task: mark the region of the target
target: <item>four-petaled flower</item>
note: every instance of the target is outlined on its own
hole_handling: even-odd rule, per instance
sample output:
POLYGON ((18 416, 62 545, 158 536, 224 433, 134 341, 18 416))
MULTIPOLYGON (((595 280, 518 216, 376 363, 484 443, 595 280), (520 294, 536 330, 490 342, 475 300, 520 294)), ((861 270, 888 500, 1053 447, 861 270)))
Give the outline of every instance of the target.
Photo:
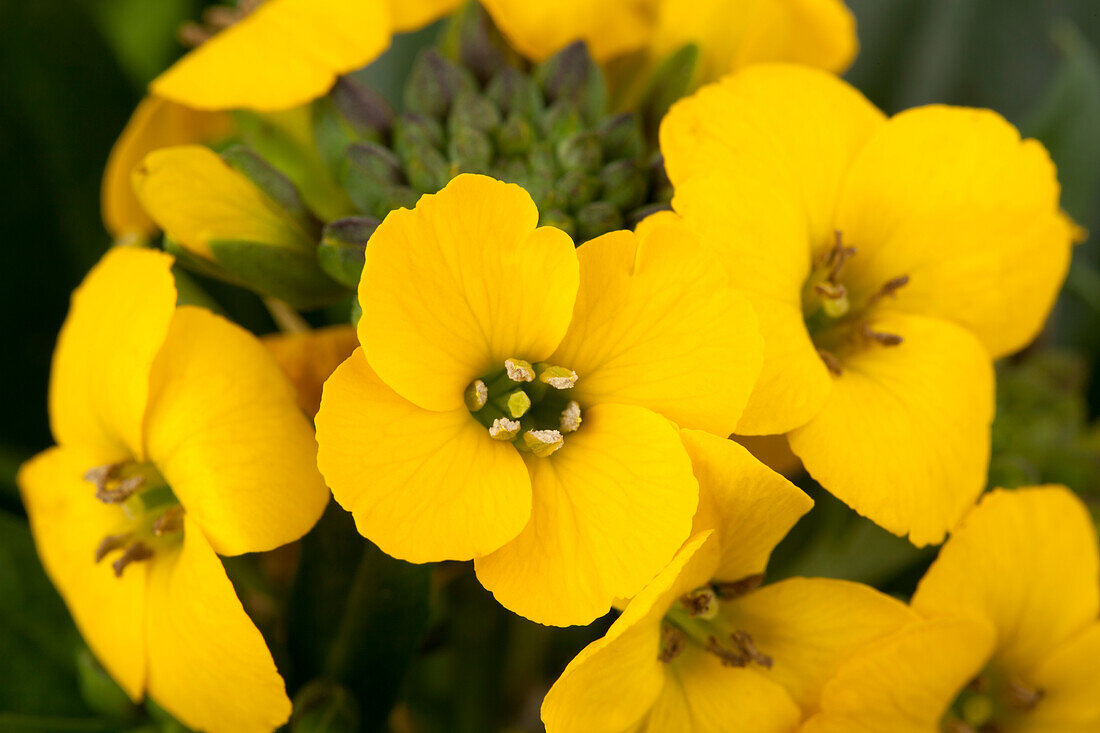
POLYGON ((315 524, 329 496, 315 465, 316 445, 308 423, 296 405, 293 391, 263 346, 247 332, 204 309, 179 306, 168 254, 118 247, 107 254, 77 290, 54 355, 49 398, 52 431, 58 444, 26 463, 17 476, 39 553, 91 650, 135 702, 146 692, 188 726, 208 731, 267 731, 285 722, 291 710, 283 684, 262 637, 243 610, 217 556, 269 550, 299 538, 315 524))
POLYGON ((478 577, 505 607, 538 621, 558 625, 586 623, 607 611, 614 598, 630 597, 664 565, 688 536, 698 496, 689 460, 671 421, 726 436, 735 424, 759 367, 762 345, 752 310, 682 226, 653 227, 644 237, 622 230, 575 247, 566 233, 551 227, 536 228, 538 211, 523 188, 475 175, 460 175, 437 194, 423 197, 414 210, 393 211, 369 240, 359 293, 363 314, 357 329, 362 346, 327 381, 317 421, 319 464, 337 500, 354 515, 360 531, 390 555, 416 562, 474 559, 478 577))

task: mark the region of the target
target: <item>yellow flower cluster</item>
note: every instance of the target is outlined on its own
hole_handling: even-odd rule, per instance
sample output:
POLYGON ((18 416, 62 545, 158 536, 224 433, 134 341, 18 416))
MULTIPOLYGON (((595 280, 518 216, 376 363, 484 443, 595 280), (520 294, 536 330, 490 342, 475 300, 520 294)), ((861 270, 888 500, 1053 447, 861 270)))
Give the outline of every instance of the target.
MULTIPOLYGON (((218 557, 277 548, 309 532, 332 494, 363 535, 391 556, 417 563, 472 560, 478 580, 508 609, 545 625, 585 624, 620 608, 611 630, 577 656, 546 696, 541 715, 549 733, 724 731, 1100 731, 1100 559, 1094 526, 1077 498, 1058 486, 981 494, 989 461, 995 359, 1025 347, 1040 331, 1067 270, 1074 226, 1060 210, 1057 175, 1044 149, 990 111, 931 106, 887 117, 832 72, 845 69, 857 49, 851 15, 838 0, 750 0, 685 7, 661 0, 539 3, 485 0, 485 7, 516 50, 539 60, 580 38, 607 66, 653 63, 689 43, 701 48, 700 82, 715 80, 675 105, 660 127, 660 147, 674 192, 671 210, 577 246, 565 231, 544 225, 528 191, 483 175, 461 174, 411 208, 394 209, 371 235, 357 292, 358 326, 261 341, 221 317, 178 301, 170 255, 143 248, 115 247, 76 291, 55 352, 49 400, 55 446, 25 464, 18 478, 43 561, 95 655, 135 702, 147 693, 191 728, 214 731, 270 731, 288 720, 291 705, 263 638, 244 612, 218 557), (820 577, 763 582, 769 555, 813 501, 729 437, 782 434, 815 480, 862 515, 918 545, 945 543, 909 605, 858 583, 820 577)), ((113 154, 104 185, 104 217, 115 234, 164 233, 199 259, 224 240, 259 242, 294 254, 310 249, 311 230, 201 143, 229 134, 228 109, 283 110, 305 104, 385 50, 392 32, 418 27, 455 9, 455 1, 271 0, 238 8, 235 25, 212 37, 155 81, 113 154)))

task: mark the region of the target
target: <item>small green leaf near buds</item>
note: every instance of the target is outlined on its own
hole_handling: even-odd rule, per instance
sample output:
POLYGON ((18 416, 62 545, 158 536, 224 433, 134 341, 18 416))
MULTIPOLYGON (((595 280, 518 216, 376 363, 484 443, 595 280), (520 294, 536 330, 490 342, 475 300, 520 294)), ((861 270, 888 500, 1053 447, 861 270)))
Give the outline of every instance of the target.
POLYGON ((488 398, 488 391, 487 386, 483 380, 479 379, 469 385, 464 394, 464 398, 467 409, 471 412, 475 412, 479 411, 486 405, 488 398))
POLYGON ((513 381, 522 383, 534 381, 536 375, 533 367, 530 362, 524 360, 513 358, 505 359, 504 365, 508 378, 513 381))
POLYGON ((541 369, 538 375, 539 381, 548 385, 556 389, 563 390, 572 388, 576 384, 578 377, 577 373, 570 369, 559 366, 548 366, 541 369))
POLYGON ((638 159, 644 156, 646 148, 645 140, 638 115, 631 113, 621 113, 605 120, 596 130, 601 142, 605 158, 611 160, 623 158, 638 159))
POLYGON ((564 436, 557 430, 528 430, 523 435, 523 442, 529 451, 539 457, 548 457, 561 448, 564 443, 564 436))
POLYGON ((435 48, 428 48, 421 52, 414 62, 404 89, 403 101, 405 110, 420 113, 434 117, 442 117, 448 112, 453 102, 463 90, 476 91, 477 85, 476 80, 470 72, 447 59, 435 48))
POLYGON ((585 242, 608 232, 621 229, 623 225, 622 213, 611 203, 604 201, 597 201, 587 205, 576 214, 578 237, 579 242, 585 242))
POLYGON ((368 216, 342 218, 328 224, 323 230, 321 242, 318 248, 318 260, 324 272, 341 284, 353 289, 358 286, 364 262, 365 250, 368 240, 380 222, 376 219, 368 216))
POLYGON ((603 161, 603 155, 598 136, 592 132, 579 132, 562 139, 556 146, 557 159, 565 170, 579 170, 587 172, 594 172, 598 171, 603 161))
POLYGON ((486 95, 499 109, 504 116, 517 115, 532 121, 540 116, 544 108, 543 98, 536 83, 528 76, 511 66, 504 66, 496 74, 486 88, 486 95))
POLYGON ((535 71, 535 77, 550 102, 566 101, 576 108, 589 123, 594 123, 605 114, 607 103, 606 86, 602 72, 589 53, 585 43, 579 41, 571 44, 538 66, 535 71))
POLYGON ((488 429, 489 434, 492 439, 507 442, 515 439, 521 427, 521 422, 505 418, 497 418, 488 429))
POLYGON ((614 161, 603 167, 599 174, 602 200, 610 202, 621 210, 631 210, 644 203, 649 183, 647 174, 634 159, 627 158, 614 161))
POLYGON ((309 233, 315 237, 320 231, 320 223, 307 208, 292 181, 264 160, 260 155, 245 145, 234 145, 224 151, 221 155, 226 164, 249 179, 286 214, 295 221, 302 230, 309 233))
POLYGON ((531 408, 532 402, 529 396, 522 390, 516 390, 507 395, 505 402, 506 412, 513 418, 521 418, 531 408))
POLYGON ((560 415, 559 425, 559 429, 561 433, 565 434, 577 431, 580 427, 582 422, 582 414, 580 406, 577 401, 570 401, 560 415))

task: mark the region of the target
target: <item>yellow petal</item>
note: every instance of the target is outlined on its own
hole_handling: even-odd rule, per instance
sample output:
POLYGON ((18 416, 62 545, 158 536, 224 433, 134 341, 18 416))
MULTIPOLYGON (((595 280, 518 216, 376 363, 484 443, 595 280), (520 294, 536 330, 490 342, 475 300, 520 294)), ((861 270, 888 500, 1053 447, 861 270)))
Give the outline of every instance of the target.
POLYGON ((741 294, 729 287, 724 273, 685 226, 669 224, 656 226, 642 237, 628 231, 611 232, 579 247, 581 283, 569 329, 550 361, 575 370, 579 376, 574 395, 582 405, 610 402, 640 405, 660 413, 685 427, 709 430, 724 437, 733 432, 760 368, 763 344, 752 308, 741 294))
POLYGON ((649 411, 635 406, 602 404, 585 410, 583 428, 567 436, 564 446, 550 457, 526 459, 534 493, 531 519, 519 536, 492 554, 474 561, 478 577, 504 607, 537 622, 552 625, 585 624, 606 613, 614 599, 631 597, 666 564, 688 535, 699 492, 687 454, 672 423, 649 411))
POLYGON ((106 228, 115 239, 128 235, 146 237, 156 233, 157 225, 144 211, 133 190, 132 174, 148 153, 161 148, 187 144, 212 142, 228 136, 233 128, 231 118, 225 113, 198 111, 155 96, 148 96, 140 102, 112 149, 107 162, 101 189, 102 214, 106 228))
POLYGON ((359 531, 387 553, 412 562, 466 560, 492 552, 517 535, 529 518, 531 506, 531 484, 522 460, 512 444, 491 439, 485 428, 475 421, 464 407, 444 413, 425 410, 403 399, 380 380, 358 348, 327 380, 317 421, 318 463, 339 504, 353 513, 359 531))
POLYGON ((166 336, 175 306, 176 291, 171 271, 172 257, 152 250, 116 248, 109 251, 74 292, 70 312, 61 330, 53 359, 49 395, 49 411, 53 435, 59 444, 94 452, 100 465, 133 457, 139 458, 143 455, 142 420, 148 396, 148 377, 155 357, 166 336))
POLYGON ((782 685, 806 713, 815 712, 821 690, 842 663, 854 653, 918 618, 906 605, 867 586, 846 581, 822 578, 793 578, 766 586, 742 597, 722 604, 719 611, 732 628, 747 631, 760 651, 772 657, 774 667, 762 673, 782 685))
POLYGON ((390 21, 387 3, 356 0, 268 0, 246 18, 194 49, 149 85, 154 94, 197 109, 219 110, 242 109, 277 111, 302 105, 326 93, 338 76, 364 66, 383 52, 390 42, 390 21))
POLYGON ((150 696, 188 727, 213 733, 267 733, 287 721, 292 707, 264 639, 245 612, 220 562, 197 523, 188 516, 185 520, 183 547, 170 557, 150 563, 146 632, 148 641, 150 696))
POLYGON ((131 563, 120 578, 115 577, 109 561, 95 564, 94 553, 104 537, 117 531, 122 515, 119 507, 105 505, 94 498, 95 488, 83 479, 84 472, 95 465, 95 457, 73 449, 51 448, 24 464, 17 477, 39 555, 47 572, 63 598, 81 634, 103 666, 135 702, 142 699, 146 676, 146 648, 144 634, 144 619, 146 611, 146 563, 131 563))
POLYGON ((526 57, 541 62, 574 41, 585 41, 593 58, 601 63, 621 54, 639 49, 646 42, 651 26, 649 3, 644 0, 608 0, 596 3, 585 0, 559 0, 555 2, 530 2, 526 0, 485 0, 484 6, 510 43, 526 57))
POLYGON ((450 13, 462 4, 462 0, 391 0, 388 4, 392 24, 395 31, 402 32, 415 30, 427 25, 441 17, 450 13))
POLYGON ((1085 629, 1051 652, 1026 679, 1044 692, 1042 699, 1026 718, 1028 733, 1042 725, 1048 732, 1083 733, 1100 730, 1100 677, 1097 673, 1097 661, 1100 657, 1100 621, 1093 621, 1085 629))
POLYGON ((345 325, 323 328, 301 333, 275 334, 265 336, 262 341, 289 380, 297 389, 297 402, 302 411, 311 416, 315 416, 320 406, 323 383, 342 362, 349 357, 358 345, 355 328, 345 325))
POLYGON ((572 242, 564 232, 550 227, 537 228, 538 210, 524 189, 479 175, 459 175, 437 194, 422 197, 414 210, 400 209, 390 213, 371 238, 359 290, 363 312, 358 331, 371 367, 383 381, 409 401, 430 410, 461 409, 465 388, 476 378, 503 369, 505 360, 514 357, 534 363, 550 356, 567 329, 578 287, 578 263, 572 242))
POLYGON ((208 243, 212 240, 248 241, 293 249, 309 247, 309 235, 303 231, 246 177, 230 168, 218 155, 208 148, 196 145, 186 145, 157 150, 149 154, 134 174, 134 190, 146 211, 169 238, 201 257, 211 258, 208 243))
POLYGON ((803 472, 801 461, 790 449, 789 444, 785 435, 763 435, 759 436, 743 435, 735 435, 730 438, 746 448, 758 460, 781 475, 791 478, 798 476, 803 472))
POLYGON ((830 246, 834 240, 833 219, 838 193, 849 166, 862 145, 883 122, 883 115, 852 87, 826 72, 798 66, 756 64, 675 104, 662 123, 660 131, 661 147, 672 183, 678 186, 703 172, 742 177, 755 186, 771 186, 800 206, 808 223, 811 244, 815 249, 830 246))
POLYGON ((945 619, 913 624, 846 662, 821 693, 821 712, 811 718, 802 728, 803 733, 938 733, 939 721, 962 688, 980 672, 993 644, 992 630, 984 623, 961 619, 945 619))
POLYGON ((226 320, 198 307, 179 307, 150 377, 150 397, 145 426, 147 453, 171 486, 191 520, 202 527, 217 553, 228 555, 269 550, 299 538, 313 526, 328 501, 328 492, 315 465, 316 445, 311 426, 296 405, 294 392, 268 352, 252 335, 226 320))
POLYGON ((802 717, 799 708, 782 687, 757 670, 724 666, 717 657, 691 644, 668 668, 669 679, 640 733, 726 733, 733 730, 757 733, 791 733, 802 717))
POLYGON ((713 579, 735 581, 763 572, 773 549, 802 515, 809 511, 814 503, 805 493, 758 461, 742 445, 701 431, 681 430, 681 437, 691 459, 695 476, 700 486, 699 508, 695 516, 693 533, 715 528, 721 541, 721 558, 713 579))
POLYGON ((919 585, 912 604, 918 612, 928 615, 969 615, 989 622, 997 632, 997 663, 1013 673, 1029 671, 1045 654, 1100 615, 1100 566, 1095 528, 1085 507, 1072 493, 1061 487, 1013 490, 999 490, 985 496, 956 529, 919 585))
POLYGON ((572 660, 544 698, 541 714, 548 733, 619 733, 635 729, 657 699, 668 680, 667 669, 659 660, 662 618, 676 598, 708 581, 718 558, 718 543, 708 531, 691 538, 669 563, 629 603, 604 637, 590 644, 572 660))
POLYGON ((1033 339, 1042 326, 1067 272, 1072 234, 1070 223, 1059 213, 1059 187, 1054 166, 1042 145, 1034 140, 1021 141, 1016 129, 993 111, 933 106, 908 111, 891 119, 865 146, 849 174, 838 210, 836 227, 844 233, 845 243, 858 248, 859 254, 846 266, 844 279, 851 292, 870 295, 889 279, 908 274, 908 284, 886 303, 895 308, 954 321, 976 333, 995 358, 1017 350, 1033 339))
POLYGON ((855 18, 841 0, 743 0, 734 5, 725 0, 695 0, 689 11, 675 0, 659 0, 653 50, 660 57, 692 42, 700 46, 700 78, 704 81, 712 81, 752 63, 767 62, 791 62, 820 68, 837 73, 843 72, 854 60, 858 46, 855 30, 855 18))
POLYGON ((912 315, 890 314, 873 322, 875 329, 903 336, 904 342, 893 347, 870 344, 842 359, 844 373, 836 379, 828 402, 816 419, 789 434, 791 449, 801 458, 808 472, 824 487, 861 514, 919 546, 942 541, 984 487, 990 448, 990 426, 993 415, 993 373, 987 352, 972 335, 951 323, 912 315))

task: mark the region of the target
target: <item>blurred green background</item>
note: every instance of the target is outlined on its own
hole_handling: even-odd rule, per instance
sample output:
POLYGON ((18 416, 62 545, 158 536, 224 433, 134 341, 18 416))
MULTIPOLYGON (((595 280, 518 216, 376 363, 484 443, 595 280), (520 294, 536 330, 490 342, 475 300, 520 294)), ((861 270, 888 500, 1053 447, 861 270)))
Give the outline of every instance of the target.
MULTIPOLYGON (((0 306, 5 341, 0 365, 3 390, 0 415, 0 730, 108 730, 79 690, 78 637, 34 557, 13 478, 20 462, 51 443, 45 406, 50 354, 73 287, 109 244, 99 218, 99 181, 108 152, 149 80, 181 52, 174 35, 181 21, 198 16, 200 0, 0 0, 0 306)), ((1097 230, 1100 198, 1100 4, 1095 0, 848 0, 858 19, 862 51, 848 78, 888 113, 932 102, 991 107, 1049 146, 1064 186, 1063 206, 1085 229, 1097 230)), ((1100 236, 1076 248, 1072 273, 1041 345, 1002 368, 991 482, 1009 485, 1064 480, 1094 504, 1100 482, 1100 437, 1094 425, 1100 406, 1100 236)), ((808 572, 851 577, 903 592, 924 557, 853 517, 845 508, 826 500, 776 557, 778 573, 808 572)), ((462 587, 473 599, 465 632, 484 632, 488 617, 475 614, 485 595, 462 587)), ((502 678, 524 672, 509 668, 471 676, 469 683, 507 687, 502 678)), ((523 645, 544 643, 510 626, 496 636, 512 634, 520 649, 510 663, 523 665, 523 645)), ((564 631, 567 648, 577 648, 586 636, 564 631)), ((471 721, 485 720, 485 711, 465 711, 471 721)), ((522 690, 508 693, 529 707, 522 690)))

